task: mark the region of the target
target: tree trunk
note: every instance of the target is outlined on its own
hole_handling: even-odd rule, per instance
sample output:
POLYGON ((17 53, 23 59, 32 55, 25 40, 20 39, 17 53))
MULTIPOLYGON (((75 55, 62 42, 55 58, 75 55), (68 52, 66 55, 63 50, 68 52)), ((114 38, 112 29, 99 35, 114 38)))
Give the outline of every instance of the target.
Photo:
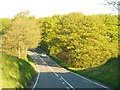
POLYGON ((20 58, 21 57, 20 52, 20 46, 18 49, 18 57, 20 58))
POLYGON ((27 48, 25 48, 25 57, 28 62, 27 53, 27 48))

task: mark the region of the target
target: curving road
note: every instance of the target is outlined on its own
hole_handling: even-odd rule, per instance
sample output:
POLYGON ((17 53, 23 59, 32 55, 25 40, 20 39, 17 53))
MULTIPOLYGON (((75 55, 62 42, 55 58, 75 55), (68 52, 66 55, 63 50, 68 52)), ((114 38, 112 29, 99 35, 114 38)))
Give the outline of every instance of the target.
POLYGON ((74 90, 85 89, 85 88, 89 89, 89 88, 93 89, 102 90, 100 89, 105 90, 109 90, 111 89, 105 86, 88 79, 84 77, 67 70, 61 67, 50 58, 48 56, 44 58, 42 58, 41 59, 40 54, 42 51, 41 51, 37 49, 29 51, 30 56, 31 55, 35 62, 38 70, 38 75, 34 83, 31 87, 34 89, 39 88, 45 88, 60 89, 58 88, 69 90, 74 90))

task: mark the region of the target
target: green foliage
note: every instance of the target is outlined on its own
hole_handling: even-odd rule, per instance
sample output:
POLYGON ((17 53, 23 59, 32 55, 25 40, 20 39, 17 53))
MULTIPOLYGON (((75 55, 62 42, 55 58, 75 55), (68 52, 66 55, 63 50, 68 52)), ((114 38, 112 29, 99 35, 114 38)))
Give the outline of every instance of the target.
POLYGON ((53 60, 61 66, 76 73, 84 76, 89 78, 100 82, 113 88, 117 88, 119 87, 118 83, 119 84, 120 71, 118 67, 119 67, 120 63, 119 61, 120 57, 118 58, 112 58, 109 60, 104 64, 97 67, 90 68, 88 69, 84 69, 71 67, 64 63, 52 56, 49 57, 53 59, 51 60, 53 60))
MULTIPOLYGON (((8 55, 4 53, 2 53, 2 88, 27 88, 27 87, 30 83, 33 78, 36 74, 36 72, 33 66, 34 63, 33 62, 32 64, 33 60, 30 60, 30 62, 28 57, 28 62, 27 62, 24 60, 18 58, 14 56, 8 55)), ((0 53, 1 55, 1 51, 0 53)))
POLYGON ((34 70, 38 71, 37 70, 35 63, 30 55, 27 54, 27 58, 29 63, 31 64, 34 69, 34 70))
POLYGON ((45 51, 48 55, 50 53, 50 49, 49 51, 48 46, 46 42, 45 41, 41 41, 41 44, 39 48, 42 48, 44 52, 45 51))
POLYGON ((35 48, 37 47, 39 42, 40 42, 41 36, 41 31, 39 27, 39 25, 37 21, 34 17, 28 17, 20 16, 22 17, 17 17, 13 20, 12 21, 11 25, 6 31, 3 36, 3 48, 4 52, 5 52, 12 55, 16 56, 23 59, 26 59, 27 52, 26 51, 31 48, 35 48))
MULTIPOLYGON (((83 68, 83 69, 93 67, 95 67, 105 63, 106 61, 112 57, 117 57, 118 53, 118 21, 117 16, 113 15, 103 15, 105 14, 97 15, 90 15, 92 16, 83 15, 82 13, 76 12, 77 13, 72 13, 65 15, 57 15, 50 17, 40 18, 39 21, 42 26, 42 32, 44 44, 45 42, 47 46, 47 50, 46 48, 45 51, 50 50, 50 55, 55 56, 55 57, 63 62, 67 63, 69 66, 83 68)), ((39 47, 46 47, 43 43, 39 44, 42 45, 39 47)))
POLYGON ((119 58, 111 58, 110 60, 103 65, 102 65, 98 67, 88 69, 84 70, 74 70, 70 69, 73 71, 81 75, 83 75, 90 78, 101 82, 101 83, 105 83, 105 84, 114 88, 118 88, 119 87, 118 82, 119 84, 118 80, 119 82, 118 78, 119 79, 118 77, 120 77, 119 72, 120 72, 118 66, 120 65, 119 58))
POLYGON ((6 29, 8 29, 9 28, 11 24, 11 20, 8 18, 1 18, 0 21, 0 32, 5 33, 6 29))

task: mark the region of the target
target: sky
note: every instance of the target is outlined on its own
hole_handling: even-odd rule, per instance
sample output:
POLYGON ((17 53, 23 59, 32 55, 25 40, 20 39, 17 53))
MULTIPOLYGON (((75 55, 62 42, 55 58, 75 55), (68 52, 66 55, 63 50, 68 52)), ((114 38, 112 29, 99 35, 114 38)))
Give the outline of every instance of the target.
POLYGON ((1 3, 0 6, 0 18, 12 18, 18 13, 22 11, 28 10, 30 11, 30 15, 32 15, 36 17, 37 18, 42 17, 46 17, 61 14, 59 15, 67 14, 73 12, 80 12, 86 15, 101 14, 115 14, 119 13, 117 11, 113 11, 113 9, 109 7, 104 5, 105 1, 106 0, 1 0, 0 3, 1 3))

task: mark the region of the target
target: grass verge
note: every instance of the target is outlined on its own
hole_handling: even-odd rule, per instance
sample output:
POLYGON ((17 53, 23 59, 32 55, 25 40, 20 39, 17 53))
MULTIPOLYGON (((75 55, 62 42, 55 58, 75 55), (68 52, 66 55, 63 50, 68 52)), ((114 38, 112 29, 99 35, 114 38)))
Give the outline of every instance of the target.
POLYGON ((23 60, 18 58, 14 56, 8 55, 4 53, 2 53, 2 88, 27 88, 28 86, 31 82, 31 81, 36 74, 35 66, 33 61, 31 57, 28 55, 27 58, 28 56, 28 61, 23 60))
POLYGON ((51 56, 49 57, 53 59, 51 60, 53 60, 61 66, 76 73, 89 78, 100 82, 105 84, 106 85, 107 85, 113 88, 120 88, 119 84, 118 86, 119 80, 118 80, 119 78, 117 77, 120 77, 120 72, 118 67, 120 64, 120 62, 117 60, 120 58, 115 58, 111 59, 106 63, 105 64, 98 67, 91 68, 82 70, 83 69, 70 67, 68 65, 64 63, 59 60, 58 60, 55 58, 51 56))

